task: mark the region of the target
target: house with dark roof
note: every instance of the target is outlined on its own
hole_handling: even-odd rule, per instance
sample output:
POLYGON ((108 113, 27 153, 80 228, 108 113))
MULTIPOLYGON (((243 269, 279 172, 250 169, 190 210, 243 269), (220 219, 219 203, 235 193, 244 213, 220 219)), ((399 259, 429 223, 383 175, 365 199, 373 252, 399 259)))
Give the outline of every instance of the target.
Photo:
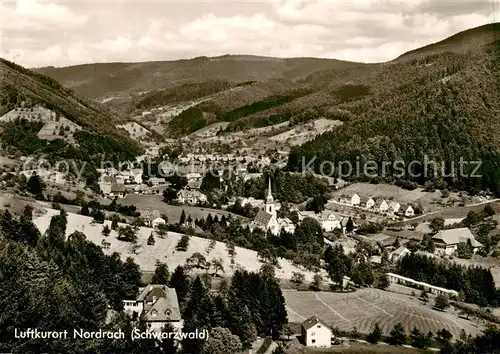
POLYGON ((467 228, 456 228, 452 229, 442 230, 432 237, 435 247, 435 253, 443 255, 452 255, 458 248, 458 243, 466 243, 470 242, 474 253, 483 245, 476 240, 474 236, 471 231, 467 228))
POLYGON ((301 323, 301 334, 303 342, 306 346, 311 347, 331 347, 332 337, 332 331, 328 325, 317 317, 316 316, 312 316, 301 323))
POLYGON ((114 197, 114 196, 122 198, 126 196, 126 189, 125 185, 121 184, 112 183, 111 186, 109 196, 114 197))
POLYGON ((141 318, 150 330, 160 332, 168 322, 177 331, 181 332, 183 323, 179 306, 176 292, 174 288, 170 288, 165 285, 155 284, 151 284, 146 287, 139 289, 139 293, 136 299, 132 300, 124 300, 124 311, 134 318, 141 318))

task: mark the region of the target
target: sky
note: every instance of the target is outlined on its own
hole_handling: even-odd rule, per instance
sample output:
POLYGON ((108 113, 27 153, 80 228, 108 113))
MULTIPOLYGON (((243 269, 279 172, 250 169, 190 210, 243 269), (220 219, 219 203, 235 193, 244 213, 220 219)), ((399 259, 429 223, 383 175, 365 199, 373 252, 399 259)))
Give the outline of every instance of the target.
POLYGON ((229 54, 247 54, 280 57, 320 57, 365 62, 379 62, 391 60, 405 52, 443 39, 460 31, 500 20, 500 0, 443 0, 439 1, 423 0, 391 1, 357 0, 264 0, 260 1, 196 0, 136 0, 132 1, 106 0, 70 0, 58 1, 36 0, 0 0, 0 56, 27 67, 64 66, 100 62, 130 62, 178 59, 229 54))

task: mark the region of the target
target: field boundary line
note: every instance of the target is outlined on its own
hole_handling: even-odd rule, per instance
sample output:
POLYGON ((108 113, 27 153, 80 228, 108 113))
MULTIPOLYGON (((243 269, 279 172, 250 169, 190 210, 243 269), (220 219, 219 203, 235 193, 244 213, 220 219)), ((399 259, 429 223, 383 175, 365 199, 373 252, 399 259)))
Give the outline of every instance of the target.
POLYGON ((316 297, 319 301, 333 312, 339 317, 340 317, 346 321, 350 323, 352 323, 352 321, 346 318, 339 313, 325 302, 321 299, 319 298, 318 294, 315 294, 316 297))
POLYGON ((379 310, 392 317, 396 316, 393 314, 388 313, 388 312, 376 305, 371 303, 368 301, 364 299, 363 299, 357 295, 353 295, 357 298, 373 307, 379 310))

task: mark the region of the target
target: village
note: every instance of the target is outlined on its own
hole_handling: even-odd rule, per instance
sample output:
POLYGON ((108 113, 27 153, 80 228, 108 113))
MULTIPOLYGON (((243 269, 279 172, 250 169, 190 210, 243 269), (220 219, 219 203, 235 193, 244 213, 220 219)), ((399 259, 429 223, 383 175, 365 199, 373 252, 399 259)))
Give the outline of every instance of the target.
MULTIPOLYGON (((383 336, 389 337, 393 327, 403 322, 406 332, 416 328, 421 332, 446 329, 454 337, 460 337, 459 326, 476 335, 485 322, 479 315, 466 320, 460 317, 458 308, 439 313, 421 297, 442 298, 459 303, 466 295, 461 291, 398 273, 400 262, 411 255, 463 266, 478 266, 491 271, 496 285, 500 280, 500 268, 495 260, 498 244, 497 200, 487 196, 471 196, 457 191, 417 189, 408 190, 396 185, 377 184, 306 173, 302 175, 286 171, 289 148, 286 144, 271 144, 265 149, 259 144, 244 146, 226 152, 207 143, 210 136, 216 137, 217 129, 185 138, 154 143, 146 129, 134 122, 121 126, 134 138, 142 141, 145 151, 134 160, 117 163, 106 162, 97 168, 96 189, 89 188, 81 177, 63 170, 39 158, 19 156, 20 164, 2 167, 2 193, 9 192, 12 170, 23 181, 39 180, 44 186, 44 198, 35 202, 37 214, 33 221, 43 234, 48 230, 52 218, 63 210, 67 211, 68 225, 67 234, 83 232, 89 241, 98 245, 108 254, 116 252, 124 259, 131 256, 139 266, 145 280, 136 297, 123 299, 124 311, 136 319, 141 317, 150 330, 160 333, 166 325, 172 325, 174 331, 181 334, 184 323, 176 290, 165 285, 151 283, 151 277, 163 263, 171 270, 184 265, 193 272, 191 276, 212 274, 208 283, 214 292, 221 279, 228 279, 241 268, 258 273, 270 265, 282 288, 292 331, 298 339, 292 342, 292 348, 313 347, 325 348, 346 345, 357 331, 368 335, 375 325, 380 326, 383 336), (323 254, 326 250, 341 250, 354 269, 365 267, 378 276, 371 281, 361 280, 346 270, 337 277, 323 254), (288 186, 277 189, 276 174, 305 183, 321 186, 321 195, 302 195, 298 201, 280 200, 288 186), (311 239, 322 247, 303 245, 283 252, 272 243, 300 237, 316 227, 311 239), (215 231, 233 227, 248 239, 236 245, 227 239, 216 239, 215 231), (492 225, 485 236, 480 221, 470 221, 472 214, 482 215, 492 225), (349 293, 354 293, 354 303, 347 309, 340 304, 351 301, 349 293), (76 196, 83 196, 89 204, 75 203, 76 196), (402 321, 395 321, 396 312, 405 313, 402 321), (260 241, 271 248, 255 250, 260 241), (253 244, 253 237, 264 239, 253 244), (363 314, 367 314, 368 320, 363 322, 363 314)), ((81 130, 79 126, 45 108, 36 107, 17 108, 0 118, 4 123, 20 118, 40 123, 39 138, 45 140, 63 139, 75 145, 74 135, 81 130)), ((265 344, 261 338, 253 343, 257 348, 265 344)), ((281 344, 275 340, 269 347, 274 348, 281 344)))

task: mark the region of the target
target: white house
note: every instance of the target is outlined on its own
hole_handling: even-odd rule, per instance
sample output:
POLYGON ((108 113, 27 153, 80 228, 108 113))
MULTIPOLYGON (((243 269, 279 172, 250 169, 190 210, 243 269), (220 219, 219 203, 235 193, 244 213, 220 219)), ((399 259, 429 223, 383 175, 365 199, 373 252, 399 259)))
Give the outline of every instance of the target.
POLYGON ((288 218, 279 218, 278 221, 280 229, 292 234, 295 232, 295 228, 296 228, 292 221, 288 218))
POLYGON ((374 199, 371 197, 369 197, 366 202, 365 207, 368 209, 370 209, 374 207, 375 203, 374 199))
POLYGON ((414 216, 414 210, 411 205, 407 204, 402 204, 399 210, 405 217, 410 217, 414 216))
POLYGON ((269 179, 268 195, 264 206, 264 210, 260 210, 250 225, 251 229, 259 228, 266 231, 269 230, 275 235, 278 235, 280 231, 280 225, 277 218, 276 210, 273 197, 271 191, 271 180, 269 179))
POLYGON ((401 206, 400 203, 393 201, 389 203, 389 211, 394 214, 398 213, 399 210, 401 206))
POLYGON ((163 218, 159 217, 155 219, 151 222, 151 225, 154 229, 159 228, 157 227, 161 224, 166 224, 166 222, 163 218))
POLYGON ((341 220, 341 218, 339 218, 333 213, 326 211, 325 211, 321 214, 320 221, 322 229, 327 232, 331 232, 336 229, 342 229, 341 220))
POLYGON ((389 210, 389 206, 387 202, 384 200, 379 200, 375 205, 375 210, 382 213, 386 212, 389 210))
POLYGON ((351 198, 351 205, 354 206, 360 205, 360 199, 359 195, 355 193, 351 198))
POLYGON ((160 332, 167 323, 170 323, 176 331, 180 332, 182 330, 183 322, 180 311, 176 292, 174 288, 170 288, 165 285, 151 284, 144 288, 139 288, 139 293, 136 299, 128 300, 123 301, 125 312, 134 317, 141 318, 145 321, 149 330, 153 331, 160 332))
POLYGON ((469 240, 473 248, 473 252, 476 253, 479 248, 483 245, 477 241, 474 236, 468 228, 457 228, 455 229, 441 230, 432 238, 434 242, 435 248, 435 253, 441 255, 452 255, 457 249, 459 243, 466 242, 469 240))
POLYGON ((301 325, 301 333, 304 344, 309 347, 331 347, 332 336, 332 332, 328 325, 317 317, 313 316, 304 321, 301 325))

